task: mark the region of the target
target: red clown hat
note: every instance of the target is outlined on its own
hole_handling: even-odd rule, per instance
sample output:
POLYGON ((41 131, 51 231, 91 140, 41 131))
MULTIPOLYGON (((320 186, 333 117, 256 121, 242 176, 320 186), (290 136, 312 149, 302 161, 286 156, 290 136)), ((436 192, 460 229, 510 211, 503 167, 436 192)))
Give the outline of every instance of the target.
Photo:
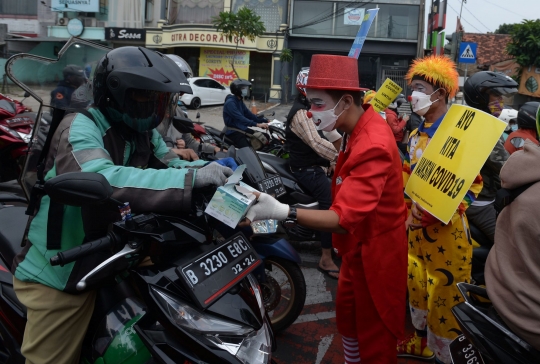
POLYGON ((322 54, 317 54, 312 56, 309 75, 305 89, 328 89, 354 91, 365 91, 369 89, 359 87, 358 63, 357 59, 345 56, 330 55, 322 54))

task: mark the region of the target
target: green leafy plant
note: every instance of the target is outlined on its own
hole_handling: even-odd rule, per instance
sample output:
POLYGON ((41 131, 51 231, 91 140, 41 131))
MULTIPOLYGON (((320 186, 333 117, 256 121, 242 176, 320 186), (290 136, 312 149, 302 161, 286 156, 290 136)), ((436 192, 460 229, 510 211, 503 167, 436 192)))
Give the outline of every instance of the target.
POLYGON ((497 34, 510 34, 513 28, 516 24, 509 24, 503 23, 496 29, 494 33, 497 34))
POLYGON ((229 42, 234 42, 236 45, 231 65, 238 79, 239 77, 234 65, 238 50, 239 44, 242 38, 246 38, 251 41, 255 41, 256 37, 262 35, 266 30, 260 16, 256 15, 252 10, 246 7, 241 7, 237 13, 229 12, 220 12, 218 16, 212 18, 212 22, 218 31, 228 38, 229 42))
POLYGON ((522 23, 514 25, 510 33, 512 38, 511 42, 507 46, 507 53, 515 58, 516 62, 522 67, 536 66, 540 66, 540 19, 535 20, 524 20, 522 23))

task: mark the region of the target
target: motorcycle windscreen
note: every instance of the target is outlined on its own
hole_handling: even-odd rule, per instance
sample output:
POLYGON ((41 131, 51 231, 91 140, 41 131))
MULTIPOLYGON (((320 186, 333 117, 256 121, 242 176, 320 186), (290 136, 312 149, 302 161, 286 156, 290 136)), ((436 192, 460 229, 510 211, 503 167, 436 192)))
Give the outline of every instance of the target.
POLYGON ((13 82, 27 92, 39 103, 40 107, 33 130, 23 171, 19 180, 25 194, 28 199, 31 190, 37 180, 37 164, 48 134, 50 125, 53 120, 53 116, 61 118, 63 110, 85 108, 91 105, 93 101, 93 91, 92 82, 94 73, 99 60, 111 49, 99 44, 75 38, 70 38, 58 53, 58 58, 48 58, 31 54, 18 54, 10 58, 6 64, 6 73, 13 82))

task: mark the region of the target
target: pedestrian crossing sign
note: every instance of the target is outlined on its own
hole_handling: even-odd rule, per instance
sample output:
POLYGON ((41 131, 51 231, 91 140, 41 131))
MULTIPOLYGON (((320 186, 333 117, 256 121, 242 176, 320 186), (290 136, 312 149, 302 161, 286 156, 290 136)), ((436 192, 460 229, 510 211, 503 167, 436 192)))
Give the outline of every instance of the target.
POLYGON ((477 53, 477 43, 467 42, 463 42, 460 44, 459 57, 458 62, 461 63, 476 63, 477 53))

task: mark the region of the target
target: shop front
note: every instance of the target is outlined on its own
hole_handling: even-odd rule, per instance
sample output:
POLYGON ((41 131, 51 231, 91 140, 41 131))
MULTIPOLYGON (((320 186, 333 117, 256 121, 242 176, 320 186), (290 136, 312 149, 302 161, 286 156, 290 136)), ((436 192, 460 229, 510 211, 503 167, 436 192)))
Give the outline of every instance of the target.
MULTIPOLYGON (((371 27, 358 60, 360 83, 361 87, 377 90, 387 77, 402 86, 406 92, 406 84, 404 77, 412 60, 423 53, 423 0, 376 0, 372 2, 354 4, 336 0, 291 0, 292 6, 290 35, 287 46, 293 51, 293 64, 291 68, 291 77, 295 77, 301 68, 309 66, 312 54, 323 53, 347 56, 367 10, 378 8, 378 14, 371 27), (331 14, 326 17, 319 14, 331 14)), ((293 84, 290 91, 294 96, 297 92, 293 84)))
POLYGON ((253 87, 253 94, 256 99, 279 99, 281 90, 280 78, 273 75, 281 72, 279 65, 279 55, 283 47, 283 35, 266 34, 252 41, 247 38, 238 39, 238 48, 235 39, 230 40, 209 25, 199 25, 195 26, 183 25, 176 25, 170 26, 164 25, 160 28, 154 29, 146 28, 146 47, 178 55, 187 61, 196 76, 203 76, 210 77, 225 86, 229 86, 232 81, 237 78, 231 64, 234 58, 234 67, 239 78, 251 80, 253 87))

